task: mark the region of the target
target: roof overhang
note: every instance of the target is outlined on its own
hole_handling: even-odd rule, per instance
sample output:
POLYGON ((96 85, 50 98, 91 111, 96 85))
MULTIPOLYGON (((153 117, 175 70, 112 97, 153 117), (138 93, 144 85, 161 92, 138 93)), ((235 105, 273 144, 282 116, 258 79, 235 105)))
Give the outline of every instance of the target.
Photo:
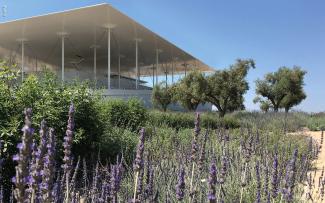
POLYGON ((158 71, 158 75, 169 73, 173 70, 175 74, 194 69, 205 72, 211 72, 215 70, 208 66, 201 61, 151 31, 120 12, 107 3, 98 5, 71 10, 2 23, 0 23, 0 48, 9 52, 15 52, 19 53, 19 39, 26 39, 26 48, 25 55, 51 65, 61 67, 61 50, 60 37, 58 33, 63 32, 67 33, 65 45, 65 59, 66 63, 72 63, 82 58, 82 66, 87 66, 90 70, 93 66, 93 52, 90 47, 95 44, 101 46, 97 50, 97 66, 107 67, 107 30, 104 25, 113 24, 116 26, 112 29, 111 42, 111 53, 112 73, 117 73, 118 56, 121 55, 125 56, 121 59, 121 71, 125 73, 129 76, 135 77, 135 38, 141 38, 139 45, 139 64, 141 76, 148 76, 152 75, 154 65, 156 64, 156 53, 159 49, 159 61, 160 67, 158 71))

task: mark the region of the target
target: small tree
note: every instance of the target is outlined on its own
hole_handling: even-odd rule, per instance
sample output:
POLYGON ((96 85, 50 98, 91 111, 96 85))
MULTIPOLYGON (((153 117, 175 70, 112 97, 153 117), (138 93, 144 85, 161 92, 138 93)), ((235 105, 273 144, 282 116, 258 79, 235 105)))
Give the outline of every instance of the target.
POLYGON ((259 106, 261 111, 265 113, 269 112, 270 108, 272 108, 272 104, 267 100, 264 100, 259 97, 256 97, 253 101, 254 103, 258 103, 261 105, 259 106))
POLYGON ((303 88, 304 82, 304 75, 307 73, 296 66, 292 69, 285 67, 281 67, 277 72, 271 73, 266 74, 263 80, 256 80, 256 94, 259 96, 265 97, 272 105, 275 112, 277 112, 281 108, 285 108, 286 113, 291 108, 299 103, 306 98, 303 88))
POLYGON ((153 102, 154 106, 157 106, 163 109, 163 111, 166 111, 168 106, 172 101, 173 95, 172 90, 173 89, 168 86, 167 86, 165 82, 161 82, 160 84, 154 86, 152 93, 152 104, 153 102))
POLYGON ((174 100, 179 102, 183 107, 190 111, 195 111, 200 103, 204 103, 204 93, 203 91, 207 88, 207 84, 205 78, 203 74, 197 71, 192 71, 185 77, 180 80, 174 87, 175 91, 174 92, 174 100))
POLYGON ((231 65, 229 69, 221 70, 216 71, 215 73, 207 77, 207 89, 203 89, 204 94, 206 101, 211 103, 216 106, 219 112, 219 116, 222 117, 228 112, 231 112, 240 109, 245 109, 243 104, 244 100, 243 96, 249 88, 248 83, 245 78, 250 68, 255 68, 255 64, 252 59, 244 60, 238 59, 234 65, 231 65))

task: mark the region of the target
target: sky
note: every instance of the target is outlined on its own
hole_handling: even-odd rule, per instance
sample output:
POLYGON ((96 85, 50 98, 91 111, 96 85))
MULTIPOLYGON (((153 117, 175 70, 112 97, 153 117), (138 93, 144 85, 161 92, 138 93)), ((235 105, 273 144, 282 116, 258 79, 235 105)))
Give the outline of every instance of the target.
POLYGON ((266 73, 275 71, 282 66, 291 67, 295 65, 301 66, 307 73, 305 80, 305 90, 308 97, 295 109, 311 112, 325 111, 325 53, 325 0, 274 0, 270 1, 252 0, 112 0, 108 1, 92 0, 73 1, 69 0, 30 0, 26 1, 18 0, 0 0, 0 8, 6 6, 6 17, 0 16, 0 22, 81 7, 101 3, 109 3, 114 7, 156 33, 204 62, 208 65, 217 69, 223 69, 234 63, 237 58, 253 58, 256 63, 256 69, 250 70, 247 78, 250 85, 250 89, 245 96, 245 105, 248 110, 258 109, 258 105, 252 102, 255 96, 255 79, 262 78, 266 73))

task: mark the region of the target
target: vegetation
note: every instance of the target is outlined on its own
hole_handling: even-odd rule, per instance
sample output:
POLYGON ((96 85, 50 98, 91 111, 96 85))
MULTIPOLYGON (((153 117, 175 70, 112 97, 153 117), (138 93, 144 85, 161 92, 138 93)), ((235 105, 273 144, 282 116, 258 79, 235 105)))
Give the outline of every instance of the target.
MULTIPOLYGON (((17 81, 19 74, 3 62, 0 66, 0 141, 0 202, 130 202, 216 202, 299 202, 305 193, 303 184, 307 183, 312 188, 325 186, 307 177, 314 171, 312 161, 316 158, 321 149, 318 144, 302 135, 286 132, 296 132, 305 127, 315 130, 324 130, 325 113, 311 114, 300 112, 267 112, 274 105, 267 99, 257 99, 261 104, 265 101, 264 113, 243 111, 243 94, 249 89, 245 78, 249 69, 254 67, 253 60, 238 60, 236 64, 225 70, 206 76, 192 71, 175 86, 168 86, 162 83, 155 87, 153 97, 155 104, 165 111, 168 105, 175 100, 180 102, 189 110, 195 110, 198 103, 209 102, 209 96, 220 102, 221 109, 217 112, 194 113, 190 112, 164 112, 153 110, 146 110, 140 100, 134 99, 127 101, 101 98, 98 93, 90 90, 88 84, 75 81, 69 84, 63 84, 50 72, 46 71, 39 76, 29 75, 22 84, 17 81)), ((298 100, 286 95, 278 108, 289 108, 298 100)), ((285 75, 293 77, 289 84, 304 76, 297 74, 294 78, 289 70, 285 75)), ((320 199, 325 196, 320 192, 320 199)))
POLYGON ((133 167, 126 162, 122 152, 115 162, 109 162, 103 163, 99 160, 74 159, 70 152, 74 148, 73 144, 76 108, 70 105, 68 123, 63 145, 64 152, 62 161, 55 162, 55 157, 60 146, 52 128, 48 128, 44 123, 40 127, 40 142, 34 142, 35 131, 32 127, 32 109, 25 109, 25 123, 22 133, 22 142, 18 146, 18 153, 12 158, 16 163, 16 174, 13 180, 15 188, 11 193, 18 202, 28 201, 53 202, 147 202, 175 202, 199 200, 206 202, 252 202, 256 201, 289 202, 300 202, 303 191, 300 183, 307 181, 307 174, 311 167, 311 162, 317 155, 319 149, 312 141, 308 142, 304 136, 283 134, 279 131, 271 131, 257 130, 253 122, 252 127, 232 130, 221 128, 215 131, 201 128, 200 114, 196 115, 193 134, 189 129, 175 131, 173 128, 141 128, 133 167), (84 177, 78 180, 79 176, 84 177))
POLYGON ((253 60, 244 60, 238 59, 234 65, 231 65, 229 69, 215 71, 214 73, 206 77, 201 74, 203 73, 196 72, 192 72, 182 79, 173 87, 161 87, 161 85, 155 86, 153 92, 153 102, 158 104, 166 111, 167 106, 172 102, 172 98, 180 103, 182 106, 191 111, 196 109, 199 104, 208 102, 214 105, 218 109, 219 117, 224 117, 226 113, 244 109, 244 100, 243 96, 249 88, 248 83, 245 78, 250 68, 255 68, 255 64, 253 60))
POLYGON ((235 64, 230 66, 229 70, 216 71, 216 72, 207 78, 208 86, 208 90, 206 95, 207 101, 211 103, 217 107, 220 117, 222 117, 227 113, 225 112, 230 112, 241 109, 245 109, 243 104, 244 100, 243 96, 249 88, 248 83, 245 78, 250 68, 255 68, 255 64, 253 60, 238 60, 235 64))
POLYGON ((175 86, 174 84, 174 92, 173 90, 174 96, 173 95, 174 101, 178 101, 183 107, 189 111, 195 111, 197 108, 199 104, 205 103, 204 95, 204 91, 206 88, 206 80, 203 75, 203 74, 197 71, 194 71, 189 73, 186 77, 182 78, 175 86))
POLYGON ((173 95, 172 90, 174 90, 170 87, 166 85, 168 84, 162 82, 162 83, 159 84, 155 86, 154 87, 152 91, 152 101, 153 105, 162 109, 165 111, 167 110, 168 105, 172 103, 173 95))
POLYGON ((276 113, 280 108, 284 108, 286 113, 291 108, 299 103, 306 98, 306 94, 305 94, 303 89, 304 81, 304 77, 307 71, 304 71, 299 67, 296 66, 292 69, 285 67, 281 67, 277 72, 271 73, 266 74, 263 80, 256 80, 256 95, 266 98, 266 101, 259 98, 255 101, 259 101, 263 106, 271 104, 276 113))

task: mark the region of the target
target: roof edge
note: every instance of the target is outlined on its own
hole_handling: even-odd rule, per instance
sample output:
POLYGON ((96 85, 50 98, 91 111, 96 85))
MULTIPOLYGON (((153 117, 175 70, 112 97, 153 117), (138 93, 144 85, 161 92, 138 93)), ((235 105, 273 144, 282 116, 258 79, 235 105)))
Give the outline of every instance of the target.
POLYGON ((1 25, 9 23, 13 23, 14 22, 28 20, 33 18, 42 17, 48 16, 56 14, 60 14, 68 12, 75 11, 82 9, 95 7, 100 6, 109 6, 112 4, 106 3, 99 3, 101 4, 90 5, 77 8, 68 9, 63 11, 56 11, 45 14, 42 14, 29 17, 21 18, 16 19, 2 22, 0 22, 0 26, 1 25))

